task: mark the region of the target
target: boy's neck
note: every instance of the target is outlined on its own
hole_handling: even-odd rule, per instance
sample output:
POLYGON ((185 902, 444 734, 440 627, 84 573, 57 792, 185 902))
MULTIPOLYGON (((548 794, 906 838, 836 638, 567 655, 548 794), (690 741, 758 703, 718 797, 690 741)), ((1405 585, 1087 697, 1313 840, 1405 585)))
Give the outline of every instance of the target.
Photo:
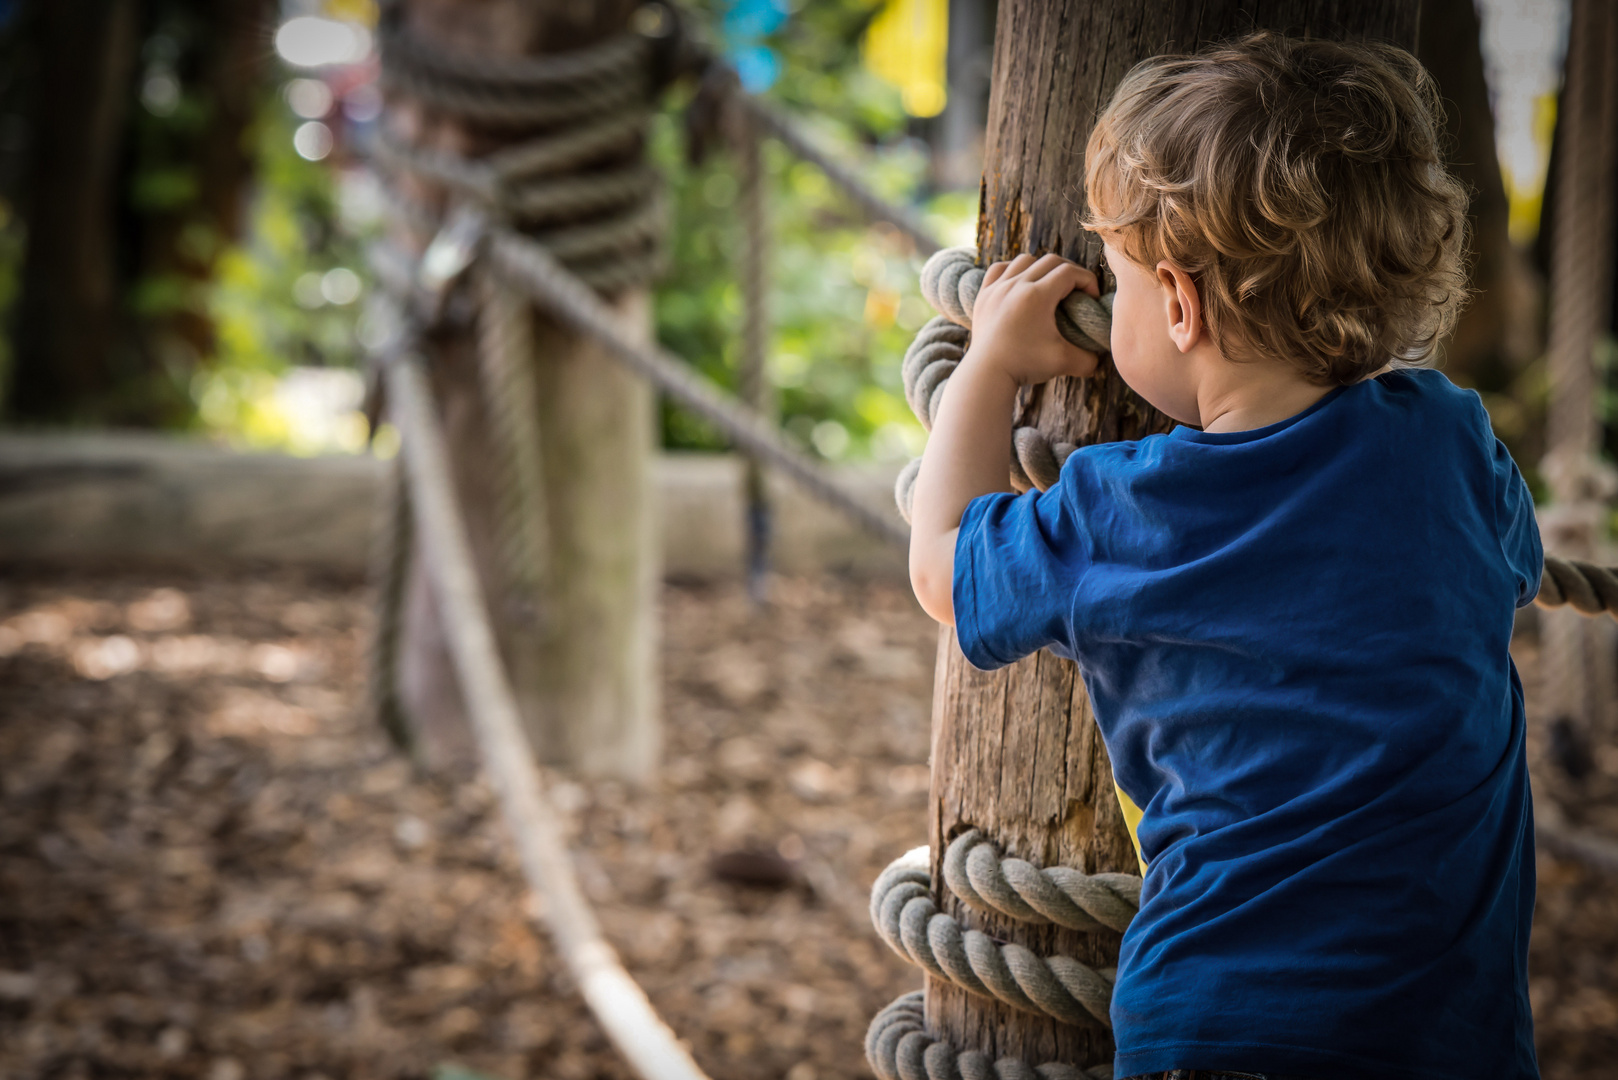
POLYGON ((1216 349, 1208 349, 1203 355, 1192 358, 1197 380, 1197 401, 1202 430, 1212 432, 1235 432, 1253 430, 1286 420, 1304 411, 1324 397, 1333 388, 1310 382, 1290 364, 1262 359, 1237 362, 1229 361, 1216 349))

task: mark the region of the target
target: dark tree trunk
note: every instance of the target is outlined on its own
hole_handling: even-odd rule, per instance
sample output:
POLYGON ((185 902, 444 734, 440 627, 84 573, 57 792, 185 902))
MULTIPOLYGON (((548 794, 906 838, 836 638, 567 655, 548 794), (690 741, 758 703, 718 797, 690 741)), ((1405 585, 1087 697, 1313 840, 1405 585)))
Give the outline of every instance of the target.
POLYGON ((1434 32, 1423 34, 1417 56, 1433 75, 1445 101, 1449 167, 1472 191, 1469 215, 1474 255, 1470 281, 1475 293, 1444 349, 1444 369, 1455 379, 1485 392, 1505 392, 1537 350, 1534 331, 1540 291, 1525 257, 1512 243, 1508 232, 1509 208, 1498 158, 1493 119, 1481 52, 1481 30, 1474 0, 1423 0, 1422 22, 1434 32))
POLYGON ((245 136, 261 98, 275 8, 269 0, 217 4, 196 0, 69 0, 59 3, 36 0, 22 16, 19 58, 33 67, 20 78, 28 101, 28 146, 21 198, 27 241, 23 286, 14 323, 15 355, 6 412, 24 422, 95 422, 141 425, 176 424, 189 416, 186 376, 213 351, 212 326, 199 303, 222 246, 239 236, 253 161, 245 136), (168 123, 147 113, 141 103, 141 48, 162 41, 163 70, 172 72, 201 110, 201 122, 168 123), (145 206, 131 196, 138 171, 158 168, 184 175, 190 195, 162 207, 145 206), (139 313, 130 309, 131 292, 140 282, 162 277, 182 282, 190 301, 167 311, 139 313))
POLYGON ((35 46, 27 173, 22 194, 27 243, 22 289, 15 317, 13 372, 7 412, 24 420, 60 420, 71 416, 77 404, 114 382, 114 348, 120 328, 116 215, 125 120, 139 36, 137 6, 124 0, 40 0, 24 13, 35 46))
MULTIPOLYGON (((1096 268, 1100 246, 1079 228, 1083 149, 1095 117, 1124 73, 1140 59, 1263 28, 1320 36, 1369 37, 1415 46, 1419 0, 1364 0, 1353 4, 1236 0, 1176 0, 1147 4, 1134 0, 1000 0, 978 238, 986 262, 1021 252, 1056 252, 1096 268)), ((1112 788, 1111 771, 1076 665, 1043 653, 991 674, 972 670, 947 629, 941 637, 934 703, 931 814, 934 882, 943 881, 939 861, 949 840, 971 826, 981 828, 1012 854, 1043 865, 1065 864, 1086 870, 1139 872, 1112 788)), ((1062 1025, 977 998, 929 977, 926 1008, 930 1030, 958 1048, 1080 1065, 1110 1064, 1113 1047, 1108 1031, 1062 1025)), ((1169 422, 1130 391, 1105 362, 1100 374, 1087 380, 1059 379, 1024 395, 1019 423, 1035 423, 1055 441, 1086 443, 1137 437, 1169 427, 1169 422)), ((1102 967, 1117 963, 1117 940, 991 918, 965 907, 940 887, 939 903, 964 923, 1047 955, 1061 952, 1102 967)))

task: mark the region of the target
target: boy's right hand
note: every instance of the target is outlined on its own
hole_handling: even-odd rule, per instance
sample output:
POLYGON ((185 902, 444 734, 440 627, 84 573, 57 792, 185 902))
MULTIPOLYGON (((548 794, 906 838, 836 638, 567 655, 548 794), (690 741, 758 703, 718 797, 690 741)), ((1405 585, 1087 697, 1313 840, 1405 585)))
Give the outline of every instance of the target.
POLYGON ((1057 330, 1055 316, 1058 303, 1076 289, 1099 297, 1099 285, 1093 273, 1052 253, 1039 257, 1021 253, 1008 262, 996 262, 988 268, 973 307, 971 342, 966 359, 1002 370, 1020 385, 1045 382, 1059 375, 1087 377, 1095 372, 1098 362, 1096 354, 1077 348, 1063 338, 1057 330))

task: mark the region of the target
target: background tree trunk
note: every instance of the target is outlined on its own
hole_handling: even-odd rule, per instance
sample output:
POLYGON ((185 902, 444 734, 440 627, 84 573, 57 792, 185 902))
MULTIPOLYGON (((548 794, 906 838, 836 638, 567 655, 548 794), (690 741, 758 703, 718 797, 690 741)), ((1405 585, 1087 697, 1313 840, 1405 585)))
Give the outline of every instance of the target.
POLYGON ((15 354, 5 412, 23 422, 93 422, 126 426, 175 426, 191 417, 188 376, 213 353, 213 330, 204 297, 220 250, 241 233, 254 160, 245 136, 264 95, 274 6, 269 0, 217 4, 204 0, 33 0, 19 17, 5 52, 28 125, 19 203, 27 237, 22 291, 15 317, 15 354), (147 77, 171 78, 186 101, 170 115, 156 116, 143 102, 147 77), (141 285, 161 279, 175 300, 162 310, 136 310, 130 300, 141 285), (163 174, 171 194, 157 206, 137 192, 142 174, 163 174))
MULTIPOLYGON (((446 332, 435 337, 429 350, 457 482, 485 589, 531 742, 543 759, 588 773, 641 777, 654 765, 659 751, 654 647, 657 564, 649 485, 655 431, 652 390, 613 362, 603 349, 534 314, 535 402, 544 472, 551 593, 541 598, 544 620, 515 598, 495 552, 497 496, 487 463, 497 459, 479 377, 474 330, 446 332)), ((411 0, 401 5, 404 27, 445 52, 505 58, 578 49, 625 30, 637 0, 582 4, 559 0, 411 0)), ((429 765, 455 768, 472 762, 473 746, 423 567, 415 565, 407 587, 399 695, 429 765)), ((533 134, 509 128, 484 130, 409 101, 393 101, 387 119, 401 136, 420 146, 476 157, 533 134)), ((634 289, 614 300, 628 329, 649 337, 650 310, 645 289, 634 289)), ((416 198, 442 201, 445 192, 412 180, 416 198)))
POLYGON ((1475 291, 1450 339, 1443 346, 1444 369, 1454 380, 1488 394, 1504 394, 1538 352, 1536 326, 1542 289, 1525 255, 1509 239, 1509 207, 1499 163, 1492 112, 1481 51, 1481 28, 1474 0, 1422 0, 1422 23, 1435 31, 1421 36, 1417 55, 1436 80, 1446 108, 1447 160, 1450 169, 1472 192, 1469 214, 1474 255, 1469 282, 1475 291))
MULTIPOLYGON (((1137 0, 1000 0, 977 241, 986 262, 1017 253, 1054 251, 1094 268, 1099 264, 1099 244, 1079 227, 1084 146, 1095 117, 1124 73, 1140 59, 1261 28, 1318 36, 1373 37, 1415 47, 1419 0, 1371 0, 1338 7, 1335 22, 1308 0, 1212 0, 1142 4, 1137 0)), ((1063 864, 1089 871, 1139 871, 1112 789, 1111 771, 1077 666, 1043 652, 993 674, 974 671, 961 654, 951 630, 941 634, 934 701, 931 818, 934 881, 942 883, 941 855, 949 840, 971 826, 981 828, 1012 854, 1043 865, 1063 864)), ((974 997, 929 977, 926 1012, 931 1031, 959 1048, 977 1047, 993 1057, 1010 1054, 1034 1063, 1056 1060, 1085 1066, 1110 1062, 1114 1046, 1106 1030, 1065 1026, 974 997)), ((1105 360, 1099 374, 1087 380, 1061 379, 1023 392, 1018 423, 1034 423, 1056 441, 1087 443, 1138 437, 1172 425, 1130 391, 1105 360)), ((939 904, 966 924, 1045 954, 1063 952, 1101 967, 1117 963, 1116 940, 986 916, 963 906, 939 885, 939 904)))
POLYGON ((120 326, 116 216, 122 176, 123 135, 139 38, 139 9, 124 0, 62 0, 30 5, 19 28, 34 43, 28 133, 30 141, 22 201, 27 239, 22 288, 15 317, 13 373, 6 411, 27 420, 61 420, 80 403, 115 382, 113 352, 120 326))

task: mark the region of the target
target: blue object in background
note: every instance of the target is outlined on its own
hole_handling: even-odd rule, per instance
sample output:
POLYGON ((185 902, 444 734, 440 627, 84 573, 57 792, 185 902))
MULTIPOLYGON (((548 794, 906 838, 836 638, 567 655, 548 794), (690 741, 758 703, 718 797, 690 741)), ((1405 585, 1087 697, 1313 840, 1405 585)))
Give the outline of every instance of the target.
POLYGON ((5 28, 12 20, 16 13, 19 6, 17 0, 0 0, 0 29, 5 28))
POLYGON ((754 95, 767 90, 780 77, 781 63, 774 51, 765 45, 754 45, 742 49, 728 52, 727 57, 736 71, 743 88, 754 95))
POLYGON ((788 13, 786 0, 732 0, 721 21, 721 29, 725 42, 725 55, 735 69, 744 88, 753 94, 769 89, 781 74, 781 63, 777 53, 761 40, 780 29, 785 23, 788 13))

